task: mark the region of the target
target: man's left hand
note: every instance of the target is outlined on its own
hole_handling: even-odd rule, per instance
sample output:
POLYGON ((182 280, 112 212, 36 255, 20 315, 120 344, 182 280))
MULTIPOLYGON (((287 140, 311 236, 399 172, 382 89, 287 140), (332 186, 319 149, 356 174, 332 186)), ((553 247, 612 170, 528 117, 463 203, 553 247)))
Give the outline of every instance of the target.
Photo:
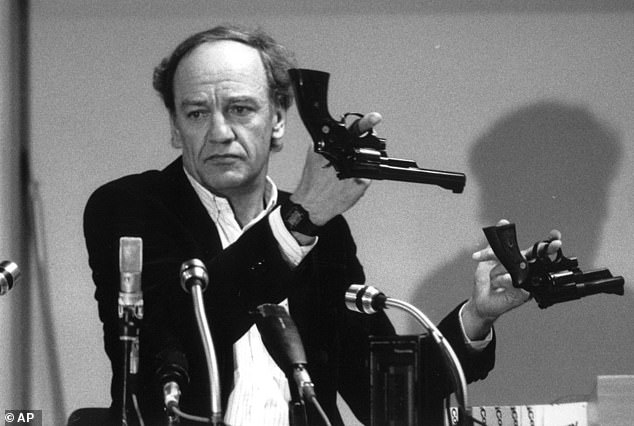
MULTIPOLYGON (((489 246, 473 254, 472 259, 478 262, 475 274, 475 281, 472 295, 464 307, 462 320, 467 336, 472 340, 481 340, 488 334, 495 320, 503 314, 523 304, 530 299, 530 294, 524 290, 513 286, 511 276, 495 255, 490 246, 489 246)), ((552 230, 547 238, 550 242, 547 247, 547 255, 554 255, 562 247, 561 234, 558 230, 552 230)), ((502 220, 497 223, 497 226, 508 224, 508 220, 502 220)), ((522 251, 523 256, 528 256, 532 248, 522 251)))

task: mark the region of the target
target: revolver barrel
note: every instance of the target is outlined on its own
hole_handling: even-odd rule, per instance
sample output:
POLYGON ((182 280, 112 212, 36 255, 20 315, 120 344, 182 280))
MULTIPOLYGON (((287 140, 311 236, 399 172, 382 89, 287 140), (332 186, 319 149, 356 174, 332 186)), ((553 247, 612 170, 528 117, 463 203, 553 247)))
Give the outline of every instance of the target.
POLYGON ((414 161, 383 156, 377 150, 365 149, 361 148, 356 150, 356 155, 348 163, 347 172, 342 173, 340 177, 353 177, 368 178, 378 180, 390 180, 414 183, 431 184, 439 186, 443 188, 451 190, 455 193, 462 193, 465 185, 466 179, 465 175, 461 173, 446 171, 419 168, 414 161))

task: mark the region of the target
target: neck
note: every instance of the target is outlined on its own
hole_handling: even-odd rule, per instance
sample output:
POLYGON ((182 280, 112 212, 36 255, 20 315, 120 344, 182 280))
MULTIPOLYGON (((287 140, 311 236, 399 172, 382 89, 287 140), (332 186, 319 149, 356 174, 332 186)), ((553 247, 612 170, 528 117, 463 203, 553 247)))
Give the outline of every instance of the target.
POLYGON ((257 193, 246 194, 239 196, 228 196, 227 198, 231 206, 237 221, 241 227, 243 227, 261 213, 264 208, 264 191, 263 189, 257 193))
POLYGON ((215 195, 226 199, 231 207, 236 220, 241 227, 243 227, 255 218, 264 210, 265 204, 264 200, 268 181, 265 174, 259 182, 254 182, 250 185, 245 185, 241 187, 222 191, 218 191, 205 185, 187 173, 191 179, 206 190, 215 195))

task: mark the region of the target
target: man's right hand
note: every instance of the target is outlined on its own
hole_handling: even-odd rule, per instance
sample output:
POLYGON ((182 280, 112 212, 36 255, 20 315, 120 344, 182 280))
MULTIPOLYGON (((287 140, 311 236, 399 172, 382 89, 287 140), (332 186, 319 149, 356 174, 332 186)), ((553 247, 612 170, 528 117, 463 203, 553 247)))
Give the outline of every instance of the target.
MULTIPOLYGON (((336 171, 322 155, 315 153, 311 146, 307 154, 305 165, 299 185, 291 197, 291 201, 300 204, 309 214, 311 222, 321 227, 336 216, 345 212, 355 205, 364 194, 372 181, 368 179, 356 178, 339 179, 336 175, 336 171)), ((358 123, 360 132, 371 131, 382 119, 379 113, 368 113, 358 123)))

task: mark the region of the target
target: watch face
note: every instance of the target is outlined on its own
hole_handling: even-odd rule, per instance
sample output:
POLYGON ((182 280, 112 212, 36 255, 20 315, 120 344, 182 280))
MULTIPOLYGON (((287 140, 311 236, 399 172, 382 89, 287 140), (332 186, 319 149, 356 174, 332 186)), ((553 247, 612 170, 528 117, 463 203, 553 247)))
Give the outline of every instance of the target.
POLYGON ((317 235, 319 228, 311 222, 308 213, 301 205, 289 202, 282 206, 282 218, 288 230, 298 232, 305 235, 313 236, 317 235))
POLYGON ((301 223, 305 216, 298 206, 294 205, 291 209, 286 216, 285 219, 292 229, 294 229, 301 223))

